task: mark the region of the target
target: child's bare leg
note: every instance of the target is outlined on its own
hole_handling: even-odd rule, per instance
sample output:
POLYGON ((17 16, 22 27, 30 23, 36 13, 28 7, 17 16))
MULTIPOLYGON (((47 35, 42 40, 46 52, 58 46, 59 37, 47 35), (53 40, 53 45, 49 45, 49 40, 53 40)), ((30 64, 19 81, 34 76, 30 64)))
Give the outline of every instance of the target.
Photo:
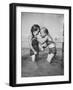
POLYGON ((54 43, 51 44, 46 47, 49 48, 49 53, 47 57, 47 61, 50 63, 52 59, 55 55, 56 51, 56 48, 54 43))
POLYGON ((50 54, 48 54, 47 59, 48 63, 49 61, 49 64, 54 56, 54 54, 52 53, 50 54))
POLYGON ((35 62, 35 57, 36 59, 35 55, 32 55, 31 58, 32 58, 32 62, 35 62))

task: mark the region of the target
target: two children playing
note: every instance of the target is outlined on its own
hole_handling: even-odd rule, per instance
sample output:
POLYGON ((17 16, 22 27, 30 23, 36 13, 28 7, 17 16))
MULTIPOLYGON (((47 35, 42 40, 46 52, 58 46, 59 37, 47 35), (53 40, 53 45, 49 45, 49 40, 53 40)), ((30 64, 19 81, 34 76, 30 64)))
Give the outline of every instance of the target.
POLYGON ((46 60, 50 63, 51 63, 52 58, 55 56, 56 52, 56 47, 55 43, 54 43, 52 38, 49 33, 47 28, 44 27, 40 29, 40 26, 36 24, 34 24, 31 29, 31 36, 29 37, 30 51, 30 55, 32 59, 33 62, 39 60, 37 59, 39 55, 40 50, 41 51, 44 51, 46 47, 48 50, 48 55, 46 60))

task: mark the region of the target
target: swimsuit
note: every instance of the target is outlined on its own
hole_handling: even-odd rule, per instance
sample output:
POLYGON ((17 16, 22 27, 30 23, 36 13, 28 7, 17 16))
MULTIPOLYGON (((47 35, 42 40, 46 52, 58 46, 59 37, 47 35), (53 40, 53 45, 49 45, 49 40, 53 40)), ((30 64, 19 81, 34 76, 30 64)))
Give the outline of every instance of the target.
MULTIPOLYGON (((34 37, 33 39, 32 37, 32 46, 37 53, 38 55, 39 53, 39 45, 38 47, 39 43, 37 40, 38 39, 34 37)), ((34 55, 34 51, 33 53, 32 49, 30 49, 30 55, 34 55)))

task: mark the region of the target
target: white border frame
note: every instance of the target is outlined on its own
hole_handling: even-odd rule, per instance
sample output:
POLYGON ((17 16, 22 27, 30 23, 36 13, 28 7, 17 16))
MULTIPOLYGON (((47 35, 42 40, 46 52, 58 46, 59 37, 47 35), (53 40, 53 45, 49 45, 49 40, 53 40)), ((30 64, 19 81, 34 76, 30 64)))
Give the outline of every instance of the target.
POLYGON ((65 9, 66 10, 62 9, 58 9, 46 8, 37 8, 33 7, 35 8, 31 7, 23 7, 17 6, 16 9, 16 33, 17 31, 16 36, 16 84, 20 84, 31 83, 46 82, 56 82, 65 81, 69 81, 69 10, 65 9), (21 12, 32 12, 36 13, 34 12, 39 13, 47 13, 60 14, 64 14, 64 75, 62 76, 50 76, 44 77, 46 76, 38 77, 26 77, 22 78, 21 75, 21 12))

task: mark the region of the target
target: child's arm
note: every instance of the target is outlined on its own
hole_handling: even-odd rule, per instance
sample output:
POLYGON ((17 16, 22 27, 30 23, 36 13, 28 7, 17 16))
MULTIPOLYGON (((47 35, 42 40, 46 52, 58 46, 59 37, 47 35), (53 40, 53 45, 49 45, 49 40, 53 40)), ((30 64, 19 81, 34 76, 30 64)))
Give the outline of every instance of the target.
POLYGON ((53 42, 53 38, 49 35, 51 34, 48 35, 48 40, 53 42))
POLYGON ((49 48, 55 47, 56 46, 55 42, 54 42, 52 37, 49 35, 48 36, 48 40, 51 44, 50 43, 49 48))
POLYGON ((48 39, 48 36, 43 37, 45 38, 40 37, 42 38, 37 38, 37 40, 40 41, 38 42, 42 44, 43 43, 48 39))
POLYGON ((40 35, 40 39, 37 40, 41 43, 44 43, 48 38, 48 40, 53 42, 53 39, 49 33, 48 35, 46 35, 43 39, 40 35))
POLYGON ((34 54, 38 54, 37 53, 34 49, 32 45, 32 41, 31 36, 30 34, 29 39, 28 37, 30 47, 34 53, 34 54))

